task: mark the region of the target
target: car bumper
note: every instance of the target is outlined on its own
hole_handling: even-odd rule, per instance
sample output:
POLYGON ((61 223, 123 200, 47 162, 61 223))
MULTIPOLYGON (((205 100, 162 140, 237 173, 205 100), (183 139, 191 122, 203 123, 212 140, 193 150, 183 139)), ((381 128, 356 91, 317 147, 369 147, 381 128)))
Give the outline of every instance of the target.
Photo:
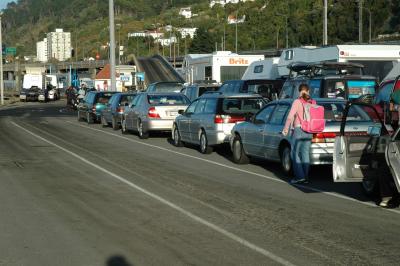
POLYGON ((231 134, 230 132, 228 133, 223 131, 219 131, 213 132, 207 131, 207 138, 209 145, 218 145, 220 144, 229 143, 231 138, 231 134))
POLYGON ((315 143, 311 145, 310 156, 310 163, 313 165, 328 165, 333 163, 333 158, 334 144, 332 143, 325 143, 321 144, 315 143))
POLYGON ((174 119, 151 119, 153 120, 148 120, 146 124, 147 126, 147 128, 145 128, 149 131, 171 131, 174 121, 174 119))

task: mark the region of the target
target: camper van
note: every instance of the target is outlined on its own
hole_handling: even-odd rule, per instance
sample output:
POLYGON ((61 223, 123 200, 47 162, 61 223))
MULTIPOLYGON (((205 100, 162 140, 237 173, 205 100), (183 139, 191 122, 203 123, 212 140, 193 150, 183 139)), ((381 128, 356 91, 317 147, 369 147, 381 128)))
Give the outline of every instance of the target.
POLYGON ((258 79, 264 80, 266 79, 273 80, 281 78, 281 77, 278 72, 278 69, 279 57, 272 57, 274 58, 269 58, 262 60, 256 61, 250 64, 241 79, 244 80, 260 80, 258 79))
POLYGON ((357 63, 364 65, 364 74, 375 76, 380 80, 384 80, 391 71, 400 61, 400 45, 334 45, 336 46, 322 47, 317 47, 313 46, 309 47, 302 47, 286 49, 282 52, 278 65, 278 70, 279 76, 285 76, 289 75, 289 71, 288 67, 291 63, 298 62, 303 62, 307 63, 327 61, 357 63))

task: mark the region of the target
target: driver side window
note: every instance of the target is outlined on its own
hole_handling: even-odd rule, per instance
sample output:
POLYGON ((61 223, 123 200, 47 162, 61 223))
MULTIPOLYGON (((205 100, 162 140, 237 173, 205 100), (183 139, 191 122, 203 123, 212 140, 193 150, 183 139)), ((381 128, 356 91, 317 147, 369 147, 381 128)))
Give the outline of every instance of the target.
POLYGON ((266 123, 267 123, 270 117, 276 106, 275 104, 271 105, 270 105, 265 108, 260 112, 256 115, 256 120, 260 120, 265 122, 266 123))
POLYGON ((185 113, 188 114, 193 114, 199 101, 197 101, 193 102, 186 110, 185 113))

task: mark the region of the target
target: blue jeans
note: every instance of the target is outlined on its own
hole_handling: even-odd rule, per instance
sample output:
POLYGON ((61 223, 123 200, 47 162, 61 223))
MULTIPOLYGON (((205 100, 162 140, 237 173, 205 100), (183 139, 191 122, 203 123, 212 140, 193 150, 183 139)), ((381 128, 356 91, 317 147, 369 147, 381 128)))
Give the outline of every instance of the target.
POLYGON ((304 179, 308 179, 309 170, 310 164, 310 151, 312 135, 303 131, 300 127, 295 127, 291 140, 292 142, 292 149, 291 156, 294 175, 296 180, 304 179))

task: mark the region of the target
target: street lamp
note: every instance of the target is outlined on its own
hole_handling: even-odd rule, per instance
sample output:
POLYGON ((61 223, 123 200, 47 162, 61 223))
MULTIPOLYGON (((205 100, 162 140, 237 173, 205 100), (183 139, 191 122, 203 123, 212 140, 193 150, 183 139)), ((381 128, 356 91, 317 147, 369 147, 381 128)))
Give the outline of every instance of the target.
MULTIPOLYGON (((4 90, 3 73, 3 51, 0 52, 0 91, 1 105, 4 105, 4 90)), ((0 14, 0 46, 2 51, 3 44, 2 41, 2 17, 3 13, 1 11, 0 14)))
POLYGON ((115 35, 114 14, 114 2, 113 0, 109 0, 109 19, 110 39, 110 65, 111 91, 116 91, 116 66, 115 47, 115 35))

